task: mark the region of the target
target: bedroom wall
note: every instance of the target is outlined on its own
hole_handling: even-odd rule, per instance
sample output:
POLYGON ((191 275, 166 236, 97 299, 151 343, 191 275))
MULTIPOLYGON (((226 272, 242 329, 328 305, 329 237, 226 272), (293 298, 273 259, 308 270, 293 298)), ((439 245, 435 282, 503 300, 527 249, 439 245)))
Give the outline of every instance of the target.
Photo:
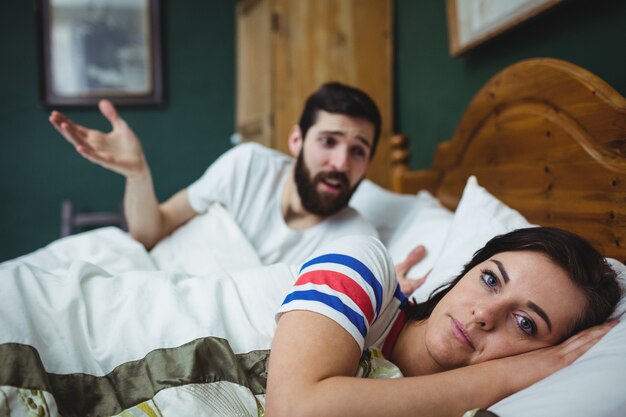
MULTIPOLYGON (((570 0, 458 58, 449 57, 444 0, 396 0, 396 52, 395 84, 396 131, 407 133, 412 139, 413 167, 429 166, 436 144, 451 137, 464 108, 484 82, 499 70, 520 59, 547 56, 570 60, 596 73, 626 96, 626 3, 622 0, 570 0)), ((123 178, 83 161, 46 122, 49 111, 38 106, 36 26, 32 1, 6 2, 0 15, 0 219, 0 262, 32 251, 59 237, 60 200, 71 198, 81 210, 116 210, 122 200, 123 178)), ((166 83, 168 104, 160 109, 124 109, 122 113, 143 140, 145 149, 152 166, 159 198, 164 199, 199 176, 214 159, 229 147, 228 138, 234 126, 234 35, 235 31, 234 12, 236 0, 205 1, 193 0, 178 2, 163 0, 163 15, 166 83)), ((103 129, 109 128, 96 111, 69 111, 70 116, 85 124, 103 129)))
MULTIPOLYGON (((32 251, 59 237, 60 223, 60 200, 71 198, 79 210, 91 211, 117 210, 121 201, 123 190, 122 178, 84 160, 57 134, 47 121, 48 111, 38 105, 37 41, 34 8, 35 1, 4 2, 0 20, 0 262, 32 251)), ((229 147, 228 141, 234 125, 234 33, 235 29, 234 10, 235 0, 207 1, 203 0, 164 1, 163 16, 167 105, 158 109, 123 109, 122 114, 141 138, 153 171, 158 197, 164 199, 199 176, 213 160, 229 147)), ((67 112, 71 117, 86 125, 108 130, 108 125, 95 110, 67 112)))
POLYGON ((448 52, 448 41, 444 0, 396 0, 396 89, 395 93, 396 131, 408 134, 411 139, 412 167, 419 168, 430 166, 437 143, 451 138, 464 109, 477 91, 493 75, 510 64, 523 59, 535 57, 551 57, 567 60, 583 67, 601 77, 623 95, 626 94, 626 2, 622 0, 567 0, 533 19, 456 58, 451 58, 448 52))

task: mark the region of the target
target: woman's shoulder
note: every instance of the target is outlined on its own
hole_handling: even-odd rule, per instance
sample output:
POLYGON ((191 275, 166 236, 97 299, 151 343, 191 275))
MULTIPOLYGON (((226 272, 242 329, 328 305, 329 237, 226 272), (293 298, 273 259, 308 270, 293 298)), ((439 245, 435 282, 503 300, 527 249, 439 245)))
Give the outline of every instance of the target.
POLYGON ((350 235, 338 239, 321 247, 311 258, 302 265, 300 272, 312 268, 333 268, 348 269, 353 271, 371 283, 377 282, 376 286, 381 286, 383 291, 394 291, 396 282, 394 265, 389 252, 377 237, 366 235, 350 235))

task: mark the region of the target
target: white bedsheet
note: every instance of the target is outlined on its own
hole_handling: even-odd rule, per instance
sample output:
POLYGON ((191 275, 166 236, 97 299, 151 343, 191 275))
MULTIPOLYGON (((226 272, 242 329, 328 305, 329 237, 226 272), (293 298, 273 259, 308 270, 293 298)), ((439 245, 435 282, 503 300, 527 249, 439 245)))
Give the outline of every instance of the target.
POLYGON ((98 266, 84 261, 74 261, 63 271, 50 272, 26 263, 14 263, 0 268, 0 317, 3 317, 0 343, 21 343, 35 347, 41 355, 44 366, 48 372, 59 373, 85 372, 94 375, 105 375, 121 363, 140 359, 153 349, 175 347, 201 337, 215 336, 227 339, 236 354, 270 347, 274 329, 274 314, 293 281, 292 271, 284 263, 231 273, 223 272, 208 276, 199 276, 159 271, 131 271, 113 274, 98 266))
MULTIPOLYGON (((219 207, 180 229, 150 254, 126 233, 116 228, 104 228, 60 239, 28 255, 0 264, 0 356, 3 366, 0 370, 0 415, 28 415, 30 404, 41 403, 49 415, 55 415, 60 400, 62 415, 79 415, 86 409, 77 400, 83 395, 80 390, 68 398, 61 398, 54 384, 66 377, 78 381, 81 389, 89 391, 93 380, 113 391, 125 386, 112 382, 116 373, 156 375, 150 394, 142 396, 143 387, 115 407, 93 408, 119 412, 128 407, 152 407, 167 416, 186 415, 189 410, 205 407, 207 393, 216 398, 224 392, 251 392, 238 362, 257 352, 269 349, 275 326, 274 315, 296 276, 293 267, 282 264, 259 266, 258 258, 230 217, 219 207), (215 375, 215 371, 202 369, 203 360, 195 357, 200 354, 211 355, 217 340, 221 337, 230 343, 215 356, 229 355, 235 377, 215 375), (154 363, 146 360, 156 352, 170 359, 172 354, 181 365, 177 369, 153 371, 154 363), (176 372, 185 374, 194 384, 181 383, 176 372), (184 260, 195 256, 195 262, 185 265, 184 260), (142 372, 133 371, 134 367, 148 367, 142 372), (188 403, 189 395, 197 400, 196 404, 188 403)), ((257 415, 254 397, 244 396, 239 401, 255 406, 247 412, 257 415)))
POLYGON ((130 237, 126 232, 114 227, 107 227, 59 239, 42 248, 31 253, 0 264, 0 268, 5 268, 17 264, 27 264, 52 273, 62 273, 68 269, 73 262, 80 261, 88 262, 101 267, 113 274, 131 270, 157 270, 157 265, 142 245, 130 237))

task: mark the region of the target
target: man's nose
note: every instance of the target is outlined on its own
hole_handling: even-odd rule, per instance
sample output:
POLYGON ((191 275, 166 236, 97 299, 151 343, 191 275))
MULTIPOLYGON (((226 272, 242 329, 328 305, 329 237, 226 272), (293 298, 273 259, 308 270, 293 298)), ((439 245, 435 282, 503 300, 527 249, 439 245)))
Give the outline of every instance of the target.
POLYGON ((349 157, 348 150, 340 148, 335 150, 331 156, 331 164, 333 169, 340 172, 346 172, 349 167, 349 157))

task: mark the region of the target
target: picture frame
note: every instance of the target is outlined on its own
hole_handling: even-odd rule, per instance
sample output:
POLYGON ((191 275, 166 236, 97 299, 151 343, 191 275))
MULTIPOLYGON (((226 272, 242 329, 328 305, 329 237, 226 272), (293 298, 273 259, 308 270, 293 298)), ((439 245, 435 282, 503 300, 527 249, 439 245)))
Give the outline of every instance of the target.
POLYGON ((454 57, 459 55, 527 20, 565 0, 446 0, 446 6, 449 40, 450 55, 454 57))
POLYGON ((41 83, 40 100, 45 107, 83 107, 96 106, 99 100, 105 98, 120 106, 157 106, 163 104, 164 100, 159 0, 39 0, 40 53, 41 57, 40 72, 41 83))

